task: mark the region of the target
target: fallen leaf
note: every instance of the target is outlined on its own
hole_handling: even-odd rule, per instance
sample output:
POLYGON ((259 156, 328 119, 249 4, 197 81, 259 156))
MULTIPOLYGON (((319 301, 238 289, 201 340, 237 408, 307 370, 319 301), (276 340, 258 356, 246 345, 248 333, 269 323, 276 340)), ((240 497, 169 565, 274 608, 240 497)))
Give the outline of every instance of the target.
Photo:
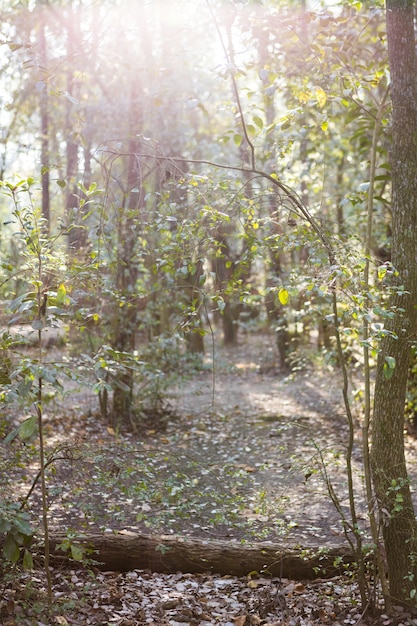
POLYGON ((244 464, 236 464, 236 468, 241 469, 249 473, 252 473, 257 471, 257 468, 244 464))
POLYGON ((305 591, 305 585, 302 583, 296 583, 294 586, 294 593, 297 594, 303 594, 305 591))

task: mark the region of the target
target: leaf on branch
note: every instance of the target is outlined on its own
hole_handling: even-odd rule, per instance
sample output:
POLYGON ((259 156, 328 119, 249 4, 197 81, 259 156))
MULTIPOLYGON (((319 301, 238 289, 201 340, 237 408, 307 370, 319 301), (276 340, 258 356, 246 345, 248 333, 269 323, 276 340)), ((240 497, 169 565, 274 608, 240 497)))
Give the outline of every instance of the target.
POLYGON ((25 549, 24 552, 23 561, 23 565, 24 569, 29 570, 33 569, 33 560, 32 555, 29 550, 25 549))
POLYGON ((262 129, 264 124, 263 125, 263 120, 258 116, 254 116, 253 119, 254 124, 260 129, 262 129))
POLYGON ((315 90, 315 94, 317 99, 318 106, 321 108, 326 104, 327 98, 326 94, 324 91, 321 87, 317 87, 315 90))
POLYGON ((385 378, 388 380, 392 377, 396 365, 396 361, 394 357, 390 356, 386 356, 383 368, 383 373, 385 378))
POLYGON ((383 280, 385 277, 387 273, 388 269, 386 264, 382 264, 384 265, 379 266, 377 271, 378 277, 379 280, 383 280))
POLYGON ((220 295, 217 299, 217 302, 218 308, 221 314, 223 312, 226 306, 226 304, 222 297, 220 295))
POLYGON ((239 147, 241 144, 243 139, 241 135, 237 134, 236 133, 233 137, 233 142, 234 140, 235 145, 239 147))
POLYGON ((31 416, 22 423, 19 428, 19 437, 23 440, 29 439, 34 434, 37 424, 37 420, 36 416, 31 416))
POLYGON ((63 303, 67 304, 69 303, 69 299, 66 295, 67 291, 65 286, 66 285, 62 284, 58 287, 57 291, 56 302, 58 304, 63 304, 63 303))
POLYGON ((285 306, 288 302, 289 298, 289 294, 287 290, 284 288, 280 288, 279 292, 278 293, 278 297, 281 304, 285 306))
POLYGON ((19 427, 12 431, 4 438, 3 443, 5 445, 7 445, 11 443, 19 434, 19 427))
POLYGON ((18 544, 13 536, 14 535, 9 534, 6 539, 4 543, 3 549, 3 553, 6 559, 15 564, 18 560, 20 555, 20 549, 18 544))
POLYGON ((81 562, 83 560, 84 554, 84 549, 81 547, 74 544, 71 544, 71 555, 74 560, 77 561, 81 562))

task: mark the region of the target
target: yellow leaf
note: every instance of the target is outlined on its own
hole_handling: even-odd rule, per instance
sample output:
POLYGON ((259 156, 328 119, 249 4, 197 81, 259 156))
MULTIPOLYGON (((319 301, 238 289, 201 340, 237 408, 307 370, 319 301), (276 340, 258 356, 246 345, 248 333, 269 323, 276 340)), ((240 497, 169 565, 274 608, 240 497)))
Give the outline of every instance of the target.
POLYGON ((66 298, 65 299, 66 293, 66 288, 64 284, 60 284, 57 291, 57 296, 56 301, 57 299, 57 304, 62 304, 66 298))
POLYGON ((317 97, 317 102, 320 108, 322 108, 325 104, 327 99, 326 94, 322 88, 318 87, 315 89, 316 99, 317 97))
POLYGON ((284 288, 280 288, 278 295, 279 300, 282 305, 286 305, 287 304, 289 299, 289 295, 288 291, 284 288))
POLYGON ((311 95, 308 91, 306 92, 301 91, 297 94, 298 100, 299 98, 300 103, 307 103, 310 99, 311 95))

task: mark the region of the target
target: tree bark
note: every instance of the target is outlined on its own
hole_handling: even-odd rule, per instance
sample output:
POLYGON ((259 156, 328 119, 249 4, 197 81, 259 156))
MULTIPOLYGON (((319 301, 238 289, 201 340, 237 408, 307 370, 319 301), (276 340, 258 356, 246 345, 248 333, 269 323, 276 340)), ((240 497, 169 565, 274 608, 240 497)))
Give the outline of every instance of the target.
MULTIPOLYGON (((345 567, 353 562, 353 555, 346 546, 334 546, 327 549, 290 547, 269 542, 248 545, 231 541, 158 535, 150 536, 124 531, 117 534, 96 534, 78 539, 74 539, 73 543, 94 551, 90 557, 98 561, 101 569, 124 571, 135 569, 148 569, 160 573, 178 572, 197 573, 210 572, 222 575, 245 576, 252 572, 263 572, 268 575, 277 576, 300 580, 334 576, 345 571, 345 567)), ((54 535, 50 540, 51 555, 64 539, 66 535, 54 535)))
POLYGON ((371 459, 374 484, 383 532, 388 571, 390 593, 395 602, 411 603, 417 584, 416 524, 404 454, 404 412, 411 341, 415 341, 417 295, 417 69, 414 37, 413 2, 409 1, 388 0, 386 16, 390 73, 391 77, 392 121, 392 205, 393 219, 392 262, 398 273, 389 303, 396 316, 386 321, 385 328, 387 333, 381 342, 376 375, 371 459))
POLYGON ((66 153, 66 186, 65 209, 69 221, 74 228, 70 229, 68 236, 68 245, 72 255, 77 256, 86 244, 86 232, 83 225, 77 189, 77 176, 79 168, 79 141, 75 127, 76 121, 76 109, 74 103, 76 83, 76 68, 74 64, 78 51, 82 48, 80 26, 74 9, 70 4, 66 18, 67 44, 67 61, 66 76, 67 98, 65 103, 66 109, 65 131, 66 153))
POLYGON ((40 54, 43 66, 44 73, 40 98, 41 143, 41 184, 42 194, 41 198, 42 208, 42 217, 46 220, 45 227, 48 233, 50 229, 50 200, 49 147, 49 122, 47 78, 47 49, 46 26, 46 17, 44 7, 41 7, 39 33, 39 40, 40 54))
MULTIPOLYGON (((118 228, 116 286, 120 297, 128 297, 135 292, 138 275, 138 269, 135 257, 137 250, 138 231, 137 227, 144 200, 144 182, 142 169, 143 165, 139 156, 140 150, 140 141, 136 136, 137 130, 143 127, 143 114, 141 104, 141 83, 137 80, 133 80, 131 84, 130 101, 130 116, 129 125, 130 137, 128 145, 127 180, 127 190, 123 208, 119 217, 117 227, 118 228)), ((111 415, 111 426, 131 424, 133 404, 133 396, 134 374, 132 368, 126 368, 118 373, 113 389, 113 399, 111 415)), ((120 302, 116 302, 115 327, 112 344, 118 351, 133 354, 136 342, 137 318, 136 307, 130 305, 120 306, 120 302)))

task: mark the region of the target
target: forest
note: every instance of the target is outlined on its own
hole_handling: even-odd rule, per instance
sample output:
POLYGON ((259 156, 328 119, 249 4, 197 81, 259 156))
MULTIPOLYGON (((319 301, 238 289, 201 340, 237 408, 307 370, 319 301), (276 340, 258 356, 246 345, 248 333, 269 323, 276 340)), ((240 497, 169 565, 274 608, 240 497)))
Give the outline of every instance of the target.
POLYGON ((0 7, 0 544, 0 623, 6 626, 93 624, 141 625, 308 626, 319 624, 417 625, 417 529, 415 510, 417 423, 417 74, 415 12, 413 0, 223 0, 3 0, 0 7))

